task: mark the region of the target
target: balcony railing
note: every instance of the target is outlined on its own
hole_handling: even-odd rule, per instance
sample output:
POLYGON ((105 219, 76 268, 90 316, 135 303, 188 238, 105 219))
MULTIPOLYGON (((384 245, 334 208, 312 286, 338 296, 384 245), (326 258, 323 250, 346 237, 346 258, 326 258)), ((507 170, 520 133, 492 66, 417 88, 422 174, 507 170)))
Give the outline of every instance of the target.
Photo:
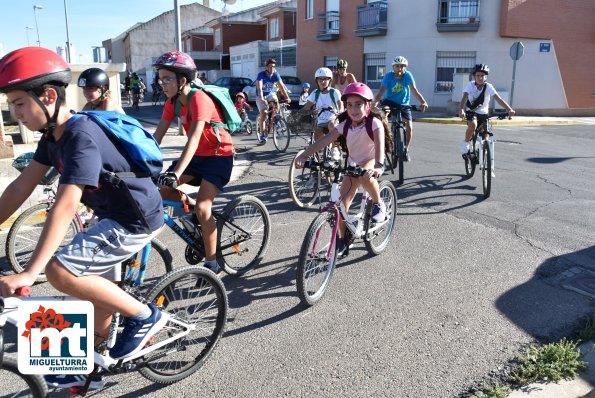
POLYGON ((383 0, 385 1, 376 2, 364 5, 357 6, 357 27, 355 31, 356 36, 362 37, 373 36, 382 36, 386 35, 387 29, 388 0, 383 0))
POLYGON ((318 32, 317 39, 322 41, 331 40, 336 40, 339 38, 340 26, 339 11, 329 11, 318 14, 318 32))
POLYGON ((437 23, 436 23, 438 32, 451 32, 477 31, 479 30, 480 22, 479 16, 480 12, 480 0, 438 0, 438 14, 437 23))

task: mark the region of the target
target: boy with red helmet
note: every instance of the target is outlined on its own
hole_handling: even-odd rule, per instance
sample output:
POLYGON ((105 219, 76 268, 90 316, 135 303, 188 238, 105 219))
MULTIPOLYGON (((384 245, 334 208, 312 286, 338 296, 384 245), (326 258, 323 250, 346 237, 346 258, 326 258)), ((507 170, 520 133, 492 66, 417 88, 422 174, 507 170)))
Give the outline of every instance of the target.
MULTIPOLYGON (((163 222, 163 211, 158 190, 150 178, 135 178, 126 181, 135 202, 122 200, 121 191, 103 179, 105 170, 120 172, 133 171, 130 161, 120 153, 100 127, 86 116, 73 119, 65 104, 65 89, 71 80, 71 71, 67 63, 56 53, 42 47, 27 47, 11 52, 0 60, 0 91, 6 94, 16 117, 30 129, 43 133, 32 161, 7 188, 0 198, 0 222, 5 221, 27 198, 52 165, 61 172, 57 195, 36 247, 24 273, 0 277, 0 296, 12 296, 18 288, 33 285, 44 266, 48 281, 59 291, 94 304, 95 333, 99 341, 106 339, 113 311, 117 311, 128 318, 122 333, 109 353, 115 359, 127 358, 140 350, 155 332, 167 322, 168 316, 151 304, 143 304, 119 288, 113 281, 119 280, 121 263, 144 247, 159 230, 163 222), (55 253, 63 239, 81 201, 94 209, 100 221, 86 231, 75 236, 73 241, 55 253), (139 220, 137 210, 141 212, 144 220, 139 220)), ((72 375, 46 376, 49 385, 55 387, 83 386, 87 376, 72 375)), ((89 387, 96 388, 103 386, 103 380, 93 379, 89 387)))
MULTIPOLYGON (((168 99, 165 103, 161 119, 154 134, 157 142, 161 142, 171 123, 178 115, 189 139, 180 158, 172 164, 161 180, 162 184, 161 190, 162 198, 170 200, 180 200, 180 194, 173 187, 179 183, 200 186, 195 203, 195 213, 200 223, 205 247, 205 266, 217 273, 220 269, 216 259, 216 248, 217 228, 211 210, 214 199, 217 195, 230 180, 233 166, 233 147, 230 132, 223 128, 211 125, 214 123, 225 123, 223 114, 210 97, 203 90, 192 89, 190 85, 196 78, 196 67, 194 61, 188 54, 177 51, 171 51, 164 54, 153 64, 159 74, 159 82, 168 99)), ((185 196, 190 203, 194 202, 185 196)))

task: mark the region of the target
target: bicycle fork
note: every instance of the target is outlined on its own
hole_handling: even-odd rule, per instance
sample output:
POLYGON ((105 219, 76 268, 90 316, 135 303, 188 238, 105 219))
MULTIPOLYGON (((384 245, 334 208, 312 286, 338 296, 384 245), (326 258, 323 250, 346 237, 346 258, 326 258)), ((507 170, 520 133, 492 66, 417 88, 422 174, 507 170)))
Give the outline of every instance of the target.
MULTIPOLYGON (((335 208, 334 212, 335 216, 335 221, 333 226, 332 233, 331 243, 326 253, 325 257, 325 261, 329 261, 333 252, 333 250, 336 244, 336 239, 338 231, 339 225, 339 214, 335 208)), ((316 233, 316 237, 313 245, 312 246, 312 251, 310 254, 311 258, 315 256, 320 238, 321 228, 319 228, 316 233)), ((328 211, 330 210, 325 210, 328 211)))
MULTIPOLYGON (((495 170, 494 169, 494 141, 495 143, 493 136, 488 134, 488 136, 487 141, 490 149, 491 167, 491 171, 495 170)), ((479 157, 478 159, 480 167, 484 166, 483 165, 483 148, 484 140, 480 138, 479 140, 478 138, 479 146, 479 157)))

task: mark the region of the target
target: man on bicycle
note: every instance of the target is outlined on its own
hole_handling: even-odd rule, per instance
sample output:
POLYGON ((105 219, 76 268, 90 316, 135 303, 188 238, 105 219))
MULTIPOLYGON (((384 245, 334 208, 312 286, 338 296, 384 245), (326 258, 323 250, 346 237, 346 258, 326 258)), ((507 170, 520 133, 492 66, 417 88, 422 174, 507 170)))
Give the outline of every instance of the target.
POLYGON ((277 86, 282 96, 286 101, 290 102, 290 98, 279 74, 275 68, 277 63, 275 59, 270 58, 266 60, 265 66, 266 70, 258 73, 256 80, 256 103, 259 110, 260 123, 259 127, 262 135, 259 138, 261 143, 266 143, 268 136, 265 125, 266 112, 269 107, 265 98, 271 93, 275 91, 275 84, 278 82, 277 86))
MULTIPOLYGON (((475 64, 473 75, 474 81, 468 83, 463 92, 463 96, 460 103, 460 117, 467 120, 467 128, 465 134, 465 139, 460 148, 463 157, 465 158, 469 150, 469 145, 477 126, 485 121, 489 111, 489 106, 492 95, 496 101, 507 110, 507 112, 510 117, 514 116, 515 112, 511 107, 497 92, 491 83, 487 82, 489 71, 489 66, 485 64, 475 64), (466 110, 474 112, 478 116, 470 115, 466 115, 466 110)), ((492 162, 492 177, 496 177, 493 168, 494 166, 492 162)))
MULTIPOLYGON (((423 113, 428 109, 428 104, 417 88, 412 73, 406 70, 408 63, 407 59, 402 56, 397 56, 392 63, 392 70, 385 74, 381 84, 381 88, 375 98, 376 104, 383 97, 381 105, 393 108, 403 106, 410 106, 411 93, 413 93, 420 103, 420 107, 423 113)), ((406 135, 407 145, 404 149, 406 161, 410 161, 410 148, 412 140, 413 131, 412 126, 412 115, 410 109, 402 109, 401 114, 406 126, 406 135)))
MULTIPOLYGON (((27 47, 11 52, 0 60, 0 91, 6 94, 17 118, 30 129, 43 132, 32 161, 7 188, 0 198, 0 222, 4 222, 28 197, 52 165, 61 172, 55 203, 50 212, 37 245, 24 272, 0 278, 0 296, 11 296, 20 287, 33 285, 43 269, 51 285, 65 294, 92 302, 94 307, 96 345, 106 340, 113 312, 117 311, 127 318, 124 329, 109 354, 115 359, 127 358, 142 349, 150 338, 166 324, 169 317, 154 305, 141 303, 114 284, 121 276, 120 264, 148 244, 163 224, 163 212, 160 195, 151 178, 130 178, 127 182, 133 201, 123 200, 122 191, 103 178, 105 170, 117 172, 131 172, 131 161, 119 151, 99 125, 84 115, 74 120, 66 104, 66 86, 71 82, 71 71, 67 63, 53 51, 40 47, 27 47), (61 243, 81 201, 94 209, 99 222, 84 232, 77 234, 71 242, 55 253, 61 243)), ((87 376, 71 375, 50 375, 45 378, 51 387, 84 386, 87 376)), ((93 379, 90 388, 100 388, 103 384, 103 380, 93 379)))
POLYGON ((318 111, 317 127, 314 138, 315 142, 328 132, 328 123, 336 117, 339 113, 343 112, 343 104, 341 100, 341 93, 336 89, 331 87, 331 84, 333 75, 331 70, 325 67, 321 67, 316 70, 315 74, 315 78, 318 88, 310 93, 306 103, 302 109, 308 110, 315 106, 318 111))

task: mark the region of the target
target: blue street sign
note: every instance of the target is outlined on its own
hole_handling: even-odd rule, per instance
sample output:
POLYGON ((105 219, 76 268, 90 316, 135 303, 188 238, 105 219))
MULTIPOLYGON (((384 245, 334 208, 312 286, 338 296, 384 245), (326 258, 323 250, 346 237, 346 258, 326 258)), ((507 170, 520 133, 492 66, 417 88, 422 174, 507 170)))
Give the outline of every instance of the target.
POLYGON ((550 52, 550 49, 551 43, 540 43, 539 50, 539 52, 550 52))

